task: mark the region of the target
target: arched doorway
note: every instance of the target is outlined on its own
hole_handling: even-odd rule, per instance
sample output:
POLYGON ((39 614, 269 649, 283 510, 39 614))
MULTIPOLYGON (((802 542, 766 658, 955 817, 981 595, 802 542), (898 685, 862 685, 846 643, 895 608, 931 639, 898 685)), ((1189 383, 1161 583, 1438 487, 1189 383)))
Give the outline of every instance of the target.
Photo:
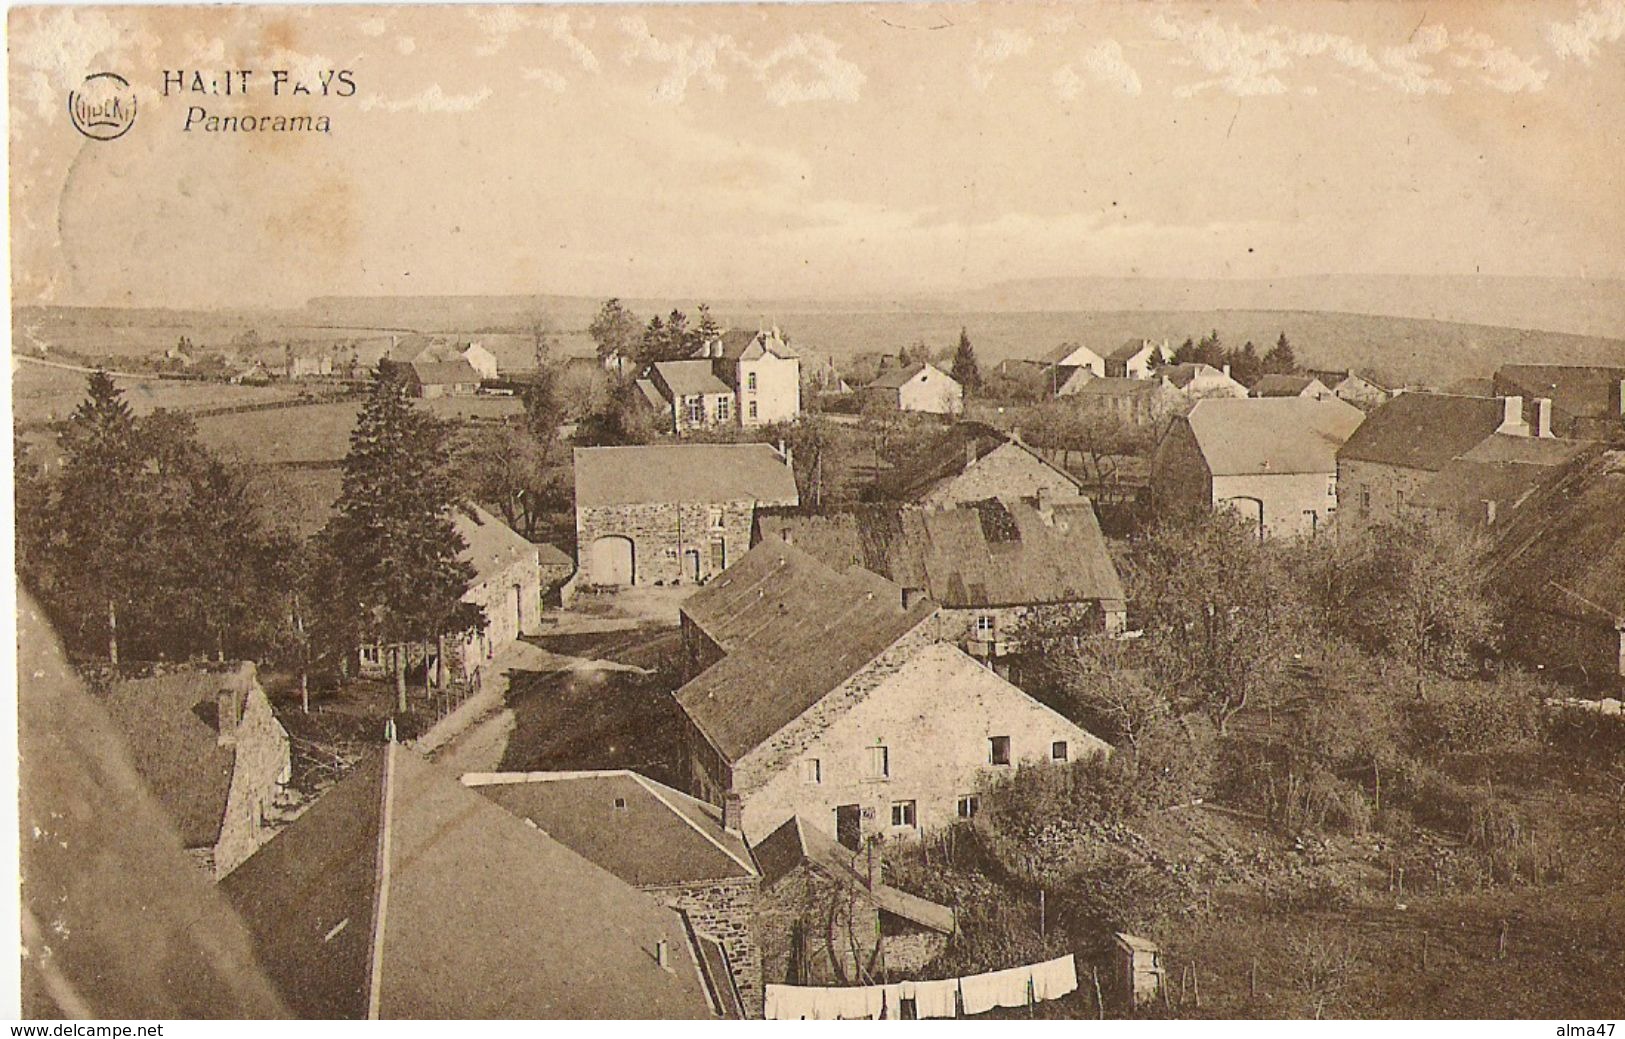
POLYGON ((634 546, 630 538, 622 536, 605 536, 594 540, 591 550, 591 571, 593 584, 622 586, 634 584, 636 575, 634 546))

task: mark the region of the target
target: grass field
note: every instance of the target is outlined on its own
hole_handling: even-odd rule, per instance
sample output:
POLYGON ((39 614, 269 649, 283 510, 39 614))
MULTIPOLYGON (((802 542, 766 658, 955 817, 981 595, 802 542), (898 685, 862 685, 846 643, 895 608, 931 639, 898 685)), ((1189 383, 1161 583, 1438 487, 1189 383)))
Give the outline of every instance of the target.
MULTIPOLYGON (((139 416, 161 408, 177 411, 192 411, 256 403, 295 399, 300 391, 289 387, 252 387, 226 384, 115 377, 115 381, 124 392, 126 400, 139 416)), ((13 422, 18 425, 28 425, 65 419, 86 395, 87 373, 14 361, 12 376, 13 422)))
POLYGON ((260 411, 202 417, 197 422, 198 435, 204 444, 223 455, 248 463, 283 465, 293 463, 336 462, 343 459, 348 451, 349 437, 361 406, 358 401, 319 403, 260 411))

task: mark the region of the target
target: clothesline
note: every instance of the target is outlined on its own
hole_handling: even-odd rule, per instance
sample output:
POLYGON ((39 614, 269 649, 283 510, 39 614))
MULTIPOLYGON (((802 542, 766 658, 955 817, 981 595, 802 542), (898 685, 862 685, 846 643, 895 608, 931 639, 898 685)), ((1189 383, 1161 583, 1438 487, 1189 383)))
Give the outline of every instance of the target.
POLYGON ((1062 997, 1078 989, 1074 957, 1070 954, 1050 961, 964 977, 932 981, 901 982, 888 985, 849 987, 823 987, 770 984, 766 985, 764 1016, 767 1020, 903 1019, 904 1001, 911 1003, 914 1019, 968 1017, 1000 1007, 1019 1007, 1062 997))

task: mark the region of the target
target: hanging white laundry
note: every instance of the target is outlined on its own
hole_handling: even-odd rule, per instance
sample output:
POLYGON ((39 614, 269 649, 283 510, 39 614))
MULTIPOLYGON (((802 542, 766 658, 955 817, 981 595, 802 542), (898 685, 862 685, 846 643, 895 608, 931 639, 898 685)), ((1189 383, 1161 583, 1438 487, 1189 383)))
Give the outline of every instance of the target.
POLYGON ((1057 999, 1077 990, 1078 984, 1074 956, 1070 954, 1063 957, 1035 965, 1032 969, 1033 997, 1036 1002, 1057 999))
POLYGON ((898 1020, 902 1019, 901 1010, 901 1002, 903 998, 903 984, 898 984, 878 987, 881 997, 881 1002, 878 1011, 878 1016, 887 1020, 898 1020))
POLYGON ((823 995, 819 1001, 820 1009, 834 1019, 846 1020, 871 1019, 878 1016, 881 996, 879 989, 870 987, 838 987, 821 989, 823 995))
POLYGON ((913 992, 906 985, 903 994, 914 999, 917 1019, 932 1019, 953 1018, 957 1016, 957 996, 959 989, 958 979, 910 983, 913 992))
POLYGON ((974 1015, 983 1013, 996 1007, 1019 1007, 1028 1005, 1030 1001, 1030 984, 1033 968, 1025 966, 1000 971, 961 978, 960 985, 966 1015, 974 1015))

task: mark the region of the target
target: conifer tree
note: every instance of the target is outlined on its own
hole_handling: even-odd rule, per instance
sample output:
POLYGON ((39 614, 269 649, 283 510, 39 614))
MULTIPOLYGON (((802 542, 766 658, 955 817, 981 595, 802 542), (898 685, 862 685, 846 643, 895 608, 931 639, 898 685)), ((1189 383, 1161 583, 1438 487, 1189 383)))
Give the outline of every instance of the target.
POLYGON ((1284 331, 1280 335, 1276 344, 1263 356, 1263 373, 1268 374, 1296 374, 1299 370, 1293 349, 1284 331))
POLYGON ((962 326, 961 332, 951 365, 951 375, 963 388, 966 393, 975 393, 981 389, 982 379, 974 349, 968 337, 966 328, 962 326))
POLYGON ((461 601, 475 572, 459 555, 468 547, 454 526, 454 510, 461 506, 451 464, 452 446, 448 426, 411 406, 401 380, 379 373, 352 433, 337 512, 326 533, 332 558, 340 570, 337 592, 328 606, 353 612, 357 638, 391 647, 398 711, 406 712, 406 646, 470 630, 483 623, 482 612, 461 601))

